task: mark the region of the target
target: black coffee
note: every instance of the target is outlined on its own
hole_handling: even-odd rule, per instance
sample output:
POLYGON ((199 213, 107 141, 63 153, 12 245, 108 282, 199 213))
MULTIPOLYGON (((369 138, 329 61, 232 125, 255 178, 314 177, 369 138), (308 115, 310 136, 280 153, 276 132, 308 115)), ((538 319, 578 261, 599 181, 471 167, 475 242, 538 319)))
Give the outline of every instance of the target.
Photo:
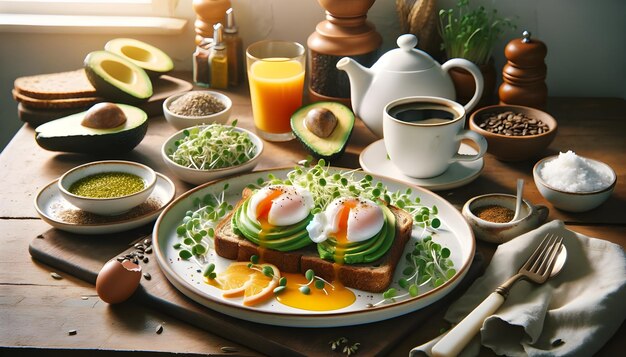
POLYGON ((434 104, 424 103, 407 103, 392 107, 389 111, 389 115, 397 119, 405 122, 423 124, 433 124, 444 123, 452 120, 457 117, 457 113, 450 108, 434 104))

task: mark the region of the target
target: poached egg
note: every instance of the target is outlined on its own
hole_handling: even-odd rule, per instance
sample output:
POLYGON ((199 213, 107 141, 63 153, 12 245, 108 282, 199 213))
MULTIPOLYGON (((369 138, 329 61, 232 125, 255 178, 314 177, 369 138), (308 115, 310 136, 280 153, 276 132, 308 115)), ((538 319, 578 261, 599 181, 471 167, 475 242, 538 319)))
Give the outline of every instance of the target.
POLYGON ((246 214, 251 218, 255 219, 261 223, 267 222, 270 226, 286 226, 298 223, 306 218, 314 206, 314 202, 310 192, 307 190, 299 187, 284 185, 270 185, 259 190, 252 195, 249 202, 246 214))
POLYGON ((316 243, 320 243, 332 236, 337 240, 338 244, 345 244, 351 242, 357 242, 364 241, 373 237, 383 228, 384 222, 384 214, 380 206, 369 199, 341 197, 334 200, 329 204, 326 210, 315 215, 307 227, 307 230, 312 241, 316 243))

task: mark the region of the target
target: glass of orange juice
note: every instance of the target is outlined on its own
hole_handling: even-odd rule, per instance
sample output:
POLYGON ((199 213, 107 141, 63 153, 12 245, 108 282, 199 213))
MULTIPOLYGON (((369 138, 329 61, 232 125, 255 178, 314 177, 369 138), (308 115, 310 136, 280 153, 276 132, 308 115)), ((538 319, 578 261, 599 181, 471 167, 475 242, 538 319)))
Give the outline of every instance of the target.
POLYGON ((294 42, 268 40, 255 43, 249 46, 246 51, 248 76, 255 127, 259 136, 269 141, 287 141, 294 138, 290 124, 290 117, 302 104, 305 69, 305 49, 301 44, 294 42))

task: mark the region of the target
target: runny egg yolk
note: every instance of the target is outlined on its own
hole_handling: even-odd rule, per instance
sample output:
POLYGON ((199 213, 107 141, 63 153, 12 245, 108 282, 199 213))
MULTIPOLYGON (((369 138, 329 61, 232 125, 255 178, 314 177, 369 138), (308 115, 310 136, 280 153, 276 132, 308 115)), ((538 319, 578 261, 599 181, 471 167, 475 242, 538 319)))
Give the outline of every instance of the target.
POLYGON ((356 207, 356 201, 352 200, 348 200, 343 202, 342 206, 339 211, 338 216, 337 232, 335 234, 335 238, 337 242, 335 253, 335 263, 340 264, 344 263, 345 250, 348 243, 348 222, 351 210, 351 209, 356 207))
POLYGON ((283 194, 283 191, 279 190, 270 190, 268 195, 263 198, 258 204, 256 208, 256 216, 261 226, 260 236, 259 237, 261 242, 263 242, 264 233, 267 233, 273 226, 268 220, 269 213, 272 206, 274 200, 283 194))
POLYGON ((318 289, 310 283, 310 294, 303 294, 299 289, 300 285, 305 285, 309 282, 302 274, 290 273, 281 274, 287 278, 287 285, 285 290, 275 297, 281 303, 288 306, 309 311, 331 311, 350 306, 356 299, 355 294, 350 290, 346 288, 338 281, 332 282, 332 286, 326 284, 324 288, 326 290, 318 289))

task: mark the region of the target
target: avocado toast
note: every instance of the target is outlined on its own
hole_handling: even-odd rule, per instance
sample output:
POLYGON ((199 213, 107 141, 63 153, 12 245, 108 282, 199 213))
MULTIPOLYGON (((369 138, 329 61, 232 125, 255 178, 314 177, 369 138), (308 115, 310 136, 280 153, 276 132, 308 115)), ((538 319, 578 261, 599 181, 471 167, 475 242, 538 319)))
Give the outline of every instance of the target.
POLYGON ((219 222, 216 228, 214 241, 216 254, 229 259, 240 261, 248 261, 252 255, 260 256, 265 262, 273 264, 282 272, 303 273, 310 268, 319 276, 329 281, 339 280, 344 286, 370 292, 382 292, 390 285, 396 267, 406 244, 411 236, 413 221, 411 215, 400 209, 392 206, 386 206, 384 231, 379 242, 373 242, 377 247, 367 248, 362 252, 355 255, 356 260, 362 259, 366 255, 373 256, 375 260, 363 263, 349 264, 348 253, 346 253, 346 262, 341 264, 321 258, 329 248, 327 243, 324 248, 312 242, 303 247, 292 250, 282 251, 261 246, 246 238, 236 226, 237 220, 235 216, 252 195, 253 191, 247 188, 242 192, 242 198, 231 212, 219 222), (371 254, 373 249, 384 249, 381 254, 371 254))

